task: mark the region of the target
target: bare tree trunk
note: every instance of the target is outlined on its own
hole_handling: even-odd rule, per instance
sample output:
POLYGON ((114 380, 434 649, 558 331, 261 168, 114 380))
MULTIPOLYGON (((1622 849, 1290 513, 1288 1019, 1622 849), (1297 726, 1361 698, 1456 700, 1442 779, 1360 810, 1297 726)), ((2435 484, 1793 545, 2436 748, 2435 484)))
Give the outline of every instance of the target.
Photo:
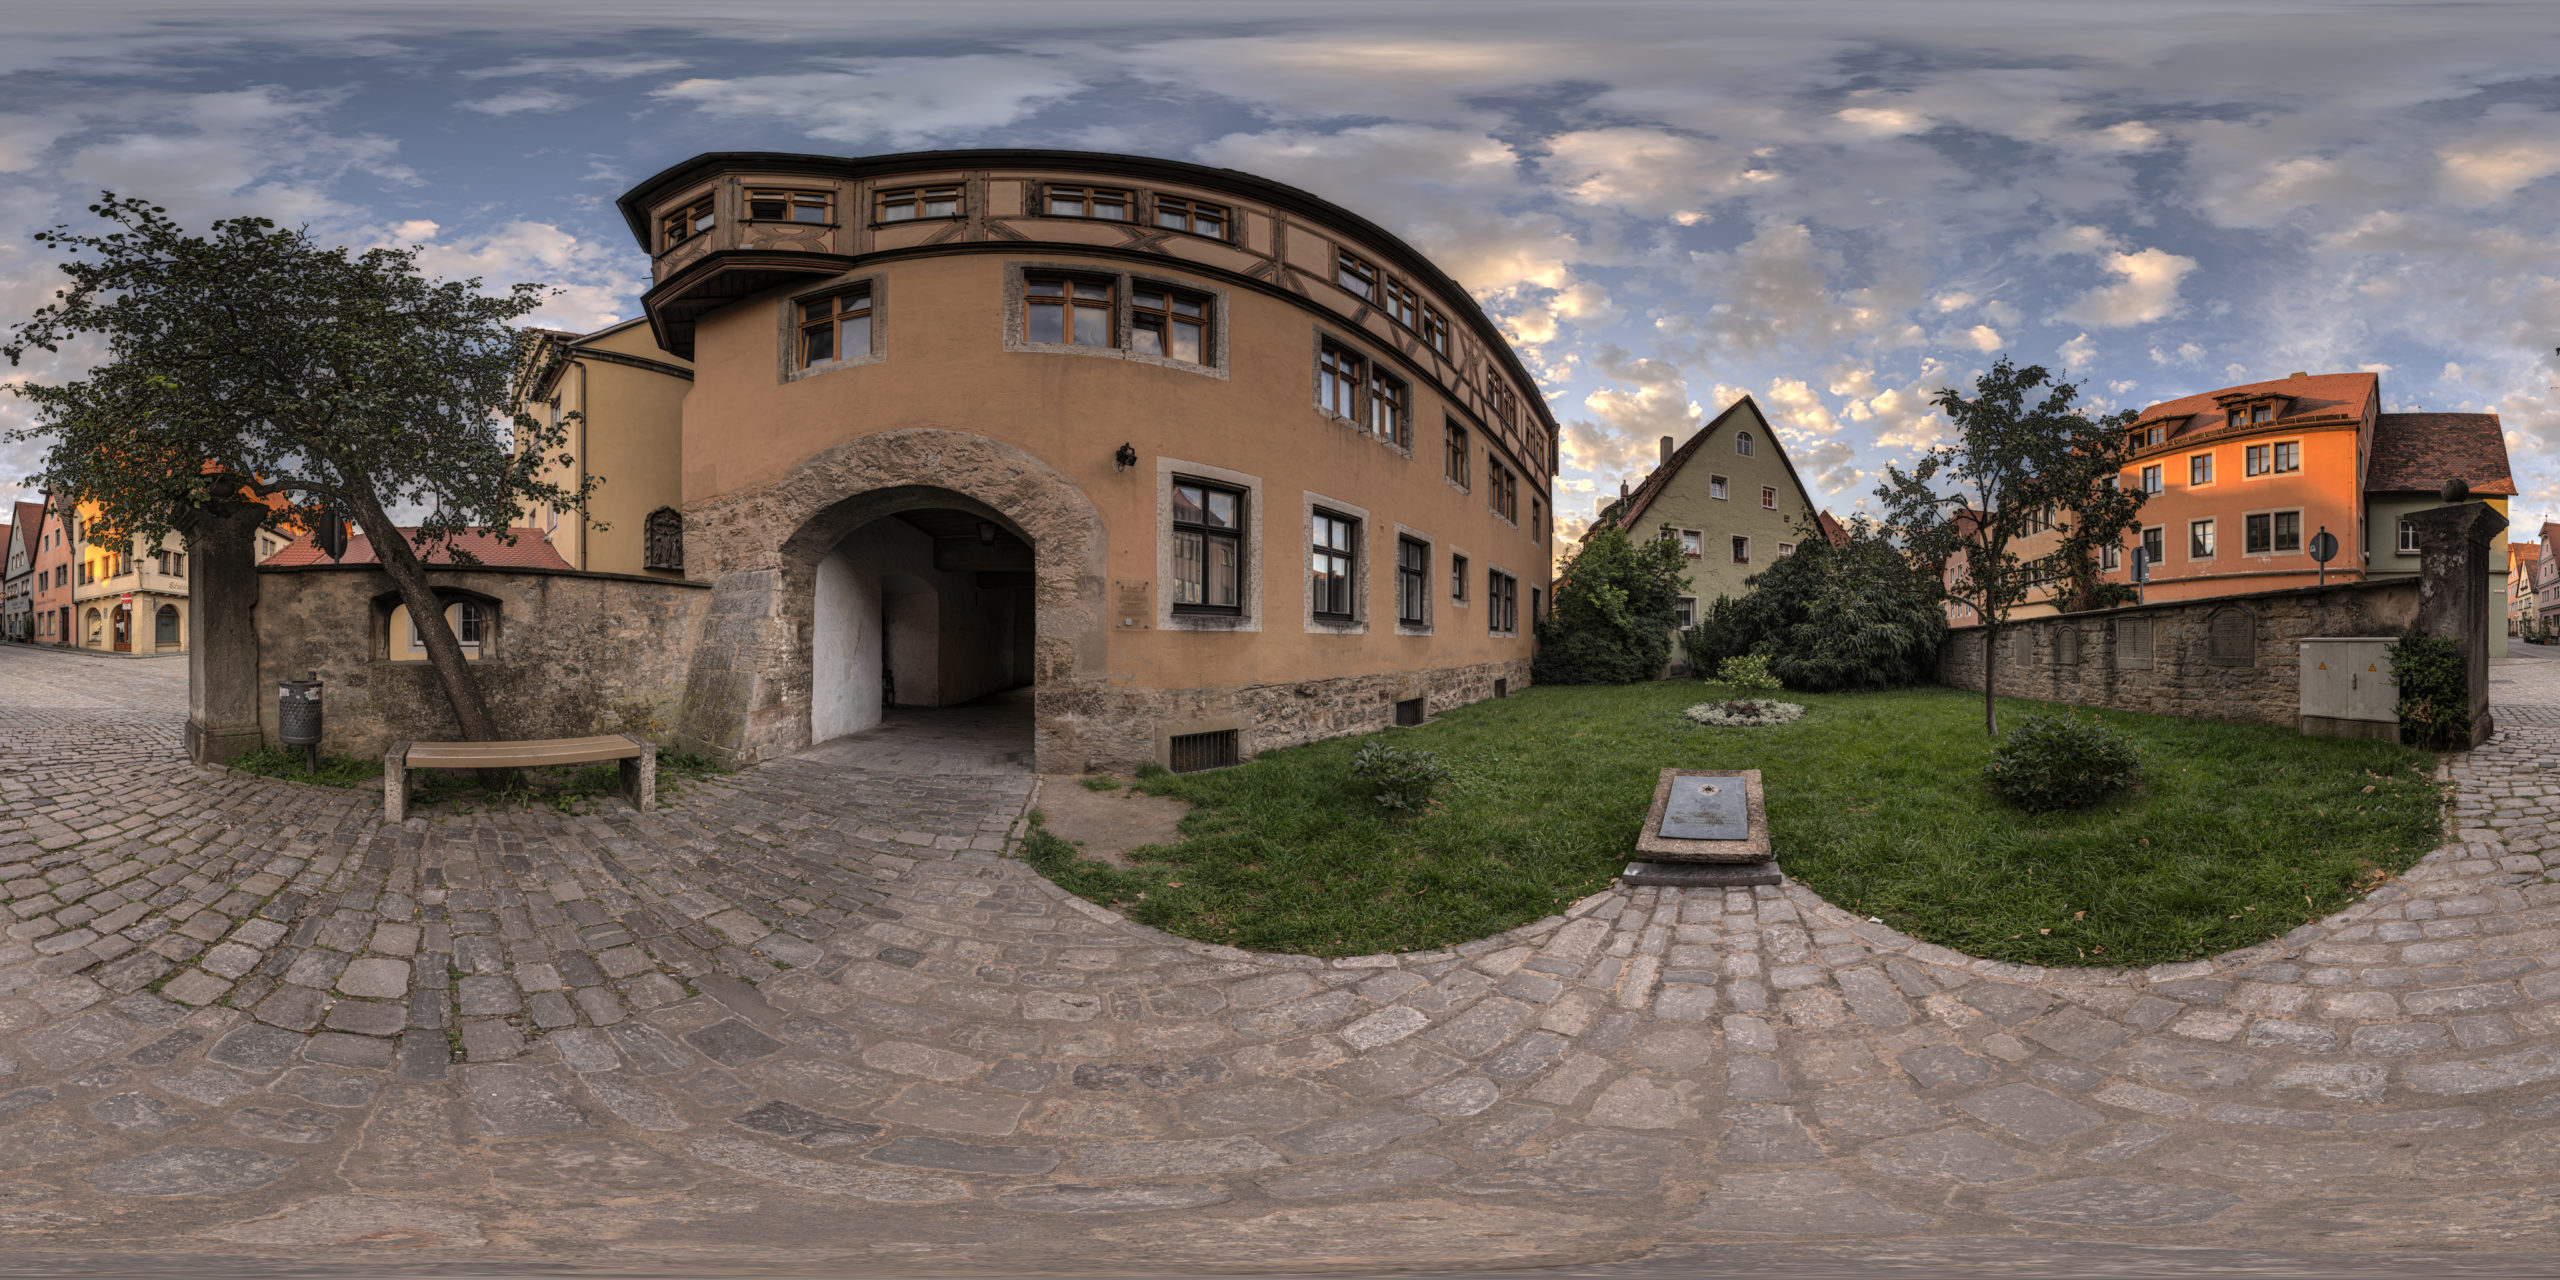
POLYGON ((1985 613, 1985 649, 1983 661, 1984 685, 1984 710, 1986 734, 1996 741, 1997 729, 1995 705, 1995 682, 1998 630, 1997 622, 1992 615, 1985 613))
POLYGON ((415 628, 426 646, 429 662, 442 683, 466 741, 498 741, 501 737, 439 601, 425 580, 423 563, 384 511, 367 478, 338 465, 347 486, 347 498, 357 522, 371 542, 382 568, 399 592, 415 628))

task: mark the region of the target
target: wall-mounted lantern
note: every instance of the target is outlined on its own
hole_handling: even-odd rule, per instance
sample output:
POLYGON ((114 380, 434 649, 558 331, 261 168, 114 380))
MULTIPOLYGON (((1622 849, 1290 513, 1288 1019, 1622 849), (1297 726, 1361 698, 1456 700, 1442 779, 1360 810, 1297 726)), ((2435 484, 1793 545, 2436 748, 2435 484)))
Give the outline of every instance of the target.
POLYGON ((1132 444, 1123 443, 1114 454, 1115 469, 1124 473, 1134 467, 1138 461, 1138 455, 1132 444))

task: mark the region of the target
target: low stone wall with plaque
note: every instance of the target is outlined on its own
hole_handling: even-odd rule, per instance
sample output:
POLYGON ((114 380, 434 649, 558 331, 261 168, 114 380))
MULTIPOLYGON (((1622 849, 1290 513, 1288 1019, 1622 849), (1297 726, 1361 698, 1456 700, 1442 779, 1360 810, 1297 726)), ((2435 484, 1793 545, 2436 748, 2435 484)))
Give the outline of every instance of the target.
MULTIPOLYGON (((2000 695, 2203 719, 2296 725, 2300 716, 2298 642, 2310 636, 2391 636, 2418 621, 2421 594, 2417 578, 2283 590, 2020 620, 2002 626, 1995 672, 2000 695)), ((1982 688, 1984 627, 1951 628, 1939 652, 1938 678, 1944 685, 1978 691, 1982 688)))

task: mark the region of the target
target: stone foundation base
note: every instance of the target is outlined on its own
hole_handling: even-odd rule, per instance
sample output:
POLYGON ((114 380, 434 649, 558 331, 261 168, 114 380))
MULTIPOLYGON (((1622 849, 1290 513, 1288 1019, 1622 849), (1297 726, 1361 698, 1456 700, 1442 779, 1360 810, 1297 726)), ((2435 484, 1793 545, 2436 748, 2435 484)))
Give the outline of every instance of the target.
POLYGON ((1780 884, 1782 876, 1775 861, 1748 863, 1663 863, 1636 861, 1628 864, 1619 880, 1625 885, 1694 888, 1739 887, 1780 884))
POLYGON ((184 725, 183 740, 188 759, 197 765, 223 764, 261 748, 265 742, 260 726, 254 722, 242 725, 208 727, 191 719, 184 725))
POLYGON ((1529 687, 1529 659, 1524 658, 1412 672, 1391 672, 1272 684, 1198 689, 1152 689, 1123 686, 1042 686, 1035 699, 1037 756, 1043 772, 1079 772, 1091 769, 1132 770, 1144 762, 1170 766, 1167 744, 1176 735, 1234 730, 1240 759, 1287 746, 1394 727, 1397 703, 1420 698, 1425 717, 1494 697, 1498 680, 1507 694, 1529 687))

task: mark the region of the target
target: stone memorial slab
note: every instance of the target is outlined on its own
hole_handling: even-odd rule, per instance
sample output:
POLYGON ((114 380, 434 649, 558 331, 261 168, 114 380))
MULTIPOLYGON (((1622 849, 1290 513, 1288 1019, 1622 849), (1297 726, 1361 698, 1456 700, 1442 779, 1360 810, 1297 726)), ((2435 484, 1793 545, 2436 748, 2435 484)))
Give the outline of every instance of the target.
POLYGON ((1631 863, 1621 878, 1626 884, 1707 887, 1780 883, 1780 876, 1771 854, 1760 773, 1756 770, 1663 769, 1650 810, 1636 847, 1648 859, 1631 863))

